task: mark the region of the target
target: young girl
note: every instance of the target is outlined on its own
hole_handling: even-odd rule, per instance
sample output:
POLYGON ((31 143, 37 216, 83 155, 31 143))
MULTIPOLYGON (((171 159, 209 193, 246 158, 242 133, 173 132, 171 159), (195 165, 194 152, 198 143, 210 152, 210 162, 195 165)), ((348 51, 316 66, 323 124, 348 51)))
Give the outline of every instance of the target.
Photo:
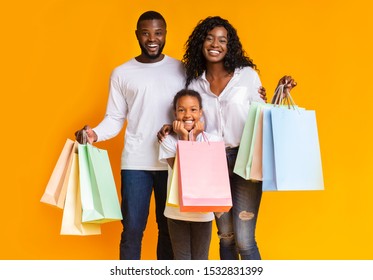
MULTIPOLYGON (((207 260, 211 238, 212 222, 215 215, 211 212, 202 213, 198 212, 180 212, 180 208, 166 205, 164 213, 168 220, 168 225, 175 260, 207 260)), ((170 184, 178 140, 203 141, 203 136, 201 132, 204 130, 204 126, 200 119, 202 115, 202 102, 201 97, 198 92, 191 90, 181 90, 174 96, 173 107, 176 119, 173 123, 173 134, 170 135, 161 142, 160 147, 159 159, 162 161, 167 161, 169 165, 168 172, 168 189, 170 188, 170 184)), ((222 139, 204 133, 209 141, 218 141, 222 139)))

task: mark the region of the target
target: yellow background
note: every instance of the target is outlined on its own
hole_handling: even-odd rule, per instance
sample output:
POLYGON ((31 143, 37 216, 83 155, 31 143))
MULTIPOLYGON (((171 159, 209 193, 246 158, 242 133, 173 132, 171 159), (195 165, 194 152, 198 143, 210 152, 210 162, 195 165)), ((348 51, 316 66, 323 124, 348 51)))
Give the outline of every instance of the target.
MULTIPOLYGON (((92 0, 52 0, 18 1, 2 1, 0 9, 1 61, 0 89, 1 95, 1 179, 0 212, 2 217, 0 227, 0 259, 117 259, 121 224, 117 222, 102 225, 102 235, 92 237, 61 236, 59 232, 62 215, 61 210, 39 202, 66 138, 74 138, 74 131, 86 124, 96 125, 105 114, 109 75, 114 67, 140 53, 134 32, 137 19, 142 12, 153 9, 162 13, 169 24, 165 53, 180 59, 183 53, 183 45, 198 20, 210 15, 219 15, 228 19, 236 28, 246 50, 260 69, 260 76, 270 99, 278 79, 285 74, 293 75, 299 85, 293 92, 294 99, 300 106, 316 110, 326 191, 308 192, 264 193, 258 225, 257 238, 263 259, 373 259, 372 224, 373 205, 372 114, 373 93, 371 73, 372 59, 372 17, 373 5, 371 0, 342 1, 308 0, 183 1, 169 0, 158 1, 92 0)), ((118 137, 97 146, 108 150, 119 191, 119 163, 123 142, 123 131, 118 137)), ((156 238, 153 204, 143 243, 143 259, 154 259, 156 238)), ((217 234, 213 234, 210 259, 218 259, 217 234)))

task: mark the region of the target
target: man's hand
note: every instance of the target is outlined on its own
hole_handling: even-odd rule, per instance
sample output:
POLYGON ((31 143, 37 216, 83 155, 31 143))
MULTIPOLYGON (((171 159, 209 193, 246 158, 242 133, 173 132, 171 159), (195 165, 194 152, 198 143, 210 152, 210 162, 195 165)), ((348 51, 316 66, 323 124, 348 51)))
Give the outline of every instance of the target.
POLYGON ((90 126, 86 125, 82 128, 82 129, 75 132, 76 141, 80 143, 81 144, 85 144, 87 143, 92 144, 92 143, 97 141, 98 138, 96 133, 92 130, 90 126))

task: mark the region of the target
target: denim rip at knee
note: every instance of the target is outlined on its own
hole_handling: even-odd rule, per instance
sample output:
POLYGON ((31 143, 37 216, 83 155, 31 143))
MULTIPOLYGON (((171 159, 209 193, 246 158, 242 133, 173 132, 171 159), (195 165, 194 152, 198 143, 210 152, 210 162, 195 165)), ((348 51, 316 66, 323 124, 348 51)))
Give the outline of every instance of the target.
POLYGON ((237 155, 238 149, 227 149, 227 157, 229 172, 232 195, 233 207, 228 213, 216 213, 216 223, 218 228, 218 232, 220 240, 220 255, 222 259, 238 259, 237 253, 241 254, 241 259, 260 259, 260 255, 255 238, 255 232, 258 214, 262 193, 261 183, 254 183, 239 176, 233 172, 234 165, 237 155))

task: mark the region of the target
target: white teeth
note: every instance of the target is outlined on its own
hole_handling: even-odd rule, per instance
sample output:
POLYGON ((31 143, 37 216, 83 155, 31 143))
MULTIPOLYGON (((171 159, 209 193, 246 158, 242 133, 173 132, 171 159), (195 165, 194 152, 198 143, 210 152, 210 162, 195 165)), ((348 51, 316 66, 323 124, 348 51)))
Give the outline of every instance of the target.
POLYGON ((219 54, 220 52, 219 51, 211 50, 208 52, 215 54, 219 54))
POLYGON ((153 45, 148 45, 148 47, 157 47, 157 45, 151 44, 153 45))
POLYGON ((184 121, 184 123, 188 124, 192 124, 194 122, 192 121, 184 121))

